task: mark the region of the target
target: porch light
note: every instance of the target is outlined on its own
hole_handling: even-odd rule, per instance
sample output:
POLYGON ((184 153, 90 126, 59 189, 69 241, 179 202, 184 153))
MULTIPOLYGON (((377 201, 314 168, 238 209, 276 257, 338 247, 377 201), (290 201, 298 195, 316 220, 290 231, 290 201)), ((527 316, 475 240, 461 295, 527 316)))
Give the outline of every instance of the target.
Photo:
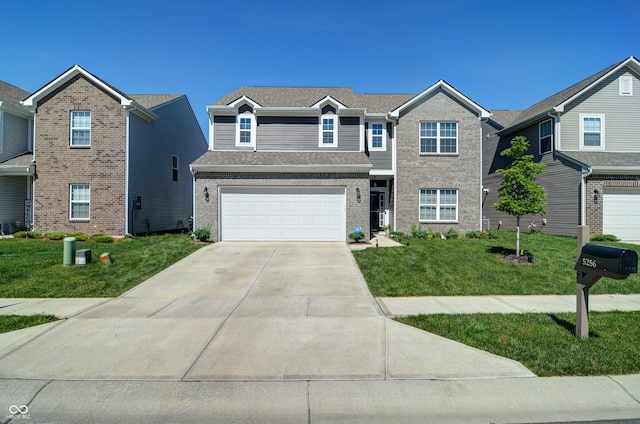
POLYGON ((360 203, 361 201, 361 194, 359 186, 357 189, 356 187, 356 192, 357 202, 360 203))
POLYGON ((204 197, 206 202, 209 202, 209 195, 208 188, 206 187, 204 187, 204 197))
POLYGON ((598 198, 599 200, 600 193, 598 189, 595 189, 594 192, 594 202, 597 203, 598 203, 598 198))

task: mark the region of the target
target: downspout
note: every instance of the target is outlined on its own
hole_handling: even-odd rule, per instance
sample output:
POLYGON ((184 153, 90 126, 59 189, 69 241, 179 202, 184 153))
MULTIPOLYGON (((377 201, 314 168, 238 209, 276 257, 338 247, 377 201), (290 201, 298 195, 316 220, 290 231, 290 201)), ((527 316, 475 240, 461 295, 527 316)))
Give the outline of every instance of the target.
POLYGON ((124 183, 125 185, 124 190, 125 196, 124 203, 124 232, 126 236, 129 232, 129 171, 130 173, 129 167, 130 157, 129 159, 130 149, 130 109, 126 108, 126 118, 125 141, 125 173, 124 183))
POLYGON ((479 166, 480 172, 479 178, 480 183, 479 204, 479 215, 480 219, 479 224, 479 231, 483 231, 483 226, 482 226, 484 214, 483 216, 483 175, 484 177, 483 168, 483 135, 483 129, 482 125, 486 120, 480 116, 479 121, 480 119, 480 141, 479 148, 480 152, 479 156, 480 162, 480 168, 479 166))
POLYGON ((393 230, 397 232, 397 189, 398 185, 397 178, 397 128, 398 120, 393 121, 393 129, 392 150, 392 159, 393 181, 394 179, 393 188, 394 207, 393 212, 393 230))
MULTIPOLYGON (((31 223, 25 223, 25 225, 32 230, 36 229, 35 228, 35 212, 36 204, 35 200, 36 191, 37 167, 32 177, 31 192, 31 223)), ((36 164, 36 118, 37 114, 35 110, 33 112, 32 136, 32 144, 33 156, 32 163, 36 164)))

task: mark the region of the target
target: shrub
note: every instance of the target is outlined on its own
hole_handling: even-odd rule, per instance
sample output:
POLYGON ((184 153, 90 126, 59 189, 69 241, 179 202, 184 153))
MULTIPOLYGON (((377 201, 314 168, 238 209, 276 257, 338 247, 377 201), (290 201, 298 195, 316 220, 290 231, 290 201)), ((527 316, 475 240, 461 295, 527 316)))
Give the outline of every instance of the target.
POLYGON ((27 231, 26 234, 26 238, 32 238, 34 239, 39 238, 41 237, 41 233, 36 231, 27 231))
POLYGON ((48 232, 44 234, 44 237, 49 239, 52 240, 62 240, 65 236, 65 234, 61 232, 48 232))
POLYGON ((465 233, 465 237, 469 239, 479 239, 483 238, 483 232, 481 231, 469 231, 465 233))
POLYGON ((94 242, 99 243, 111 243, 114 241, 113 237, 101 232, 102 233, 97 233, 92 235, 91 238, 94 242))
POLYGON ((209 240, 210 239, 211 233, 210 229, 206 228, 202 228, 194 231, 193 234, 198 241, 204 242, 209 240))
MULTIPOLYGON (((74 232, 76 233, 67 233, 66 237, 72 237, 76 238, 77 241, 81 241, 81 242, 89 240, 89 235, 84 233, 78 232, 74 232)), ((101 234, 105 234, 103 233, 98 233, 101 234)))
POLYGON ((455 239, 459 238, 459 234, 453 227, 449 227, 451 228, 445 233, 445 238, 448 239, 455 239))
POLYGON ((611 241, 615 242, 619 241, 619 238, 614 235, 606 234, 596 234, 592 236, 591 235, 590 241, 611 241))
POLYGON ((349 239, 353 240, 355 242, 359 242, 364 239, 365 236, 363 232, 353 232, 348 235, 349 239))
POLYGON ((27 232, 25 231, 18 231, 13 234, 14 238, 27 238, 27 232))

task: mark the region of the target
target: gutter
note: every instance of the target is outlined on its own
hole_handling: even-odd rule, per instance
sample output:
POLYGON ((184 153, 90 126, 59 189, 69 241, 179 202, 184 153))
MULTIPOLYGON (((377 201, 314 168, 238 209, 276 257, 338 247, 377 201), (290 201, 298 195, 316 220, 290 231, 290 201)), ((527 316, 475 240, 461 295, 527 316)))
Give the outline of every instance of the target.
POLYGON ((253 165, 245 164, 223 165, 201 164, 190 164, 191 173, 195 176, 199 172, 232 172, 255 173, 267 172, 270 173, 276 172, 295 173, 313 173, 336 172, 369 172, 373 166, 371 164, 355 165, 319 165, 315 166, 305 165, 253 165))

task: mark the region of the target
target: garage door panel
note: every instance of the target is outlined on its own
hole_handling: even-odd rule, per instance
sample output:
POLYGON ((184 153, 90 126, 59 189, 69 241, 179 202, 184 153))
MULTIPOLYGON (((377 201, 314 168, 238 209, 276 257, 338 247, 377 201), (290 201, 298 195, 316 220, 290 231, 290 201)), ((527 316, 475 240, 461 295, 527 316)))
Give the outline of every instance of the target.
POLYGON ((640 189, 634 188, 605 188, 603 195, 603 233, 608 234, 613 234, 625 241, 640 241, 640 189))
POLYGON ((345 239, 346 216, 345 211, 345 189, 341 187, 226 187, 221 189, 220 202, 220 240, 264 240, 341 241, 345 239))

